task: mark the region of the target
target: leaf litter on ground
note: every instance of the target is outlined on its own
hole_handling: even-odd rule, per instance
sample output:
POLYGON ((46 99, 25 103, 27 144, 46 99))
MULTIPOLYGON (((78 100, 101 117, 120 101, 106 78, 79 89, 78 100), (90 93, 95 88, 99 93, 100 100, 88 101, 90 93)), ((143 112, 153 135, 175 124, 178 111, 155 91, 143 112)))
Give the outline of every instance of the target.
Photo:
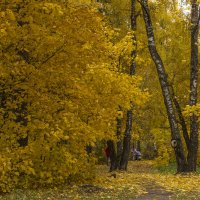
POLYGON ((150 199, 157 199, 161 200, 168 199, 182 199, 186 200, 195 199, 200 199, 200 174, 191 174, 177 175, 170 173, 160 173, 154 166, 154 161, 130 161, 128 167, 128 172, 118 171, 114 172, 115 176, 108 172, 108 166, 104 165, 98 165, 96 169, 96 177, 94 181, 80 185, 68 186, 62 186, 62 188, 47 189, 27 190, 16 190, 8 194, 0 196, 0 200, 41 200, 65 200, 92 199, 96 200, 103 199, 112 199, 121 200, 138 199, 136 200, 143 199, 147 200, 150 199))

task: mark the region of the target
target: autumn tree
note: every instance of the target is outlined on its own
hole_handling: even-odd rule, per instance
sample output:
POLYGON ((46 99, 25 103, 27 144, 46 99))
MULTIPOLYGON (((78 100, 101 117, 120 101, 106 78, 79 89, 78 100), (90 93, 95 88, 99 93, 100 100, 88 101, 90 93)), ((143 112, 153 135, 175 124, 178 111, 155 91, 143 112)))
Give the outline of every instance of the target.
POLYGON ((93 178, 95 159, 93 153, 88 154, 86 150, 87 146, 95 146, 96 142, 107 139, 115 139, 116 113, 119 104, 125 109, 130 109, 131 101, 137 105, 143 104, 149 95, 139 89, 140 77, 131 77, 118 71, 119 48, 126 45, 114 43, 115 31, 108 26, 95 3, 88 1, 28 1, 14 0, 0 5, 0 28, 1 32, 0 41, 1 58, 0 65, 0 123, 1 129, 0 165, 1 177, 0 186, 2 191, 8 191, 15 187, 30 187, 42 185, 56 185, 68 181, 74 181, 93 178), (25 146, 18 142, 24 138, 25 146))

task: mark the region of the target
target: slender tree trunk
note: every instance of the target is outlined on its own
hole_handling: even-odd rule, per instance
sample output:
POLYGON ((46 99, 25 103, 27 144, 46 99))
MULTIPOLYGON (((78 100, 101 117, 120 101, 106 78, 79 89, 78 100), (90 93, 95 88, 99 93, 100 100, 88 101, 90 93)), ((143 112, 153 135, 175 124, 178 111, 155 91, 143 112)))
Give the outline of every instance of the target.
POLYGON ((127 115, 126 126, 125 134, 123 144, 123 151, 121 160, 120 165, 120 169, 123 170, 127 170, 128 160, 129 160, 130 148, 131 139, 132 125, 132 110, 128 110, 130 111, 127 111, 127 115))
MULTIPOLYGON (((123 170, 127 170, 128 160, 129 160, 130 148, 131 139, 132 129, 132 115, 133 117, 132 109, 128 110, 127 112, 126 127, 124 139, 123 144, 123 150, 120 165, 120 169, 123 170)), ((134 32, 135 30, 136 32, 136 10, 135 6, 136 4, 136 0, 131 0, 131 28, 134 32)), ((132 56, 133 60, 131 65, 130 68, 130 75, 132 76, 135 74, 136 64, 135 60, 136 56, 136 50, 133 50, 132 52, 132 56)), ((136 35, 135 32, 133 34, 133 40, 135 43, 136 39, 136 35)))
POLYGON ((109 149, 110 155, 110 172, 114 171, 116 169, 115 165, 116 167, 116 152, 114 142, 112 140, 108 140, 107 143, 109 149))
POLYGON ((122 127, 122 117, 119 117, 118 115, 117 122, 117 129, 116 134, 118 139, 117 146, 116 158, 115 169, 121 168, 120 167, 120 163, 123 150, 123 141, 121 136, 122 130, 121 131, 122 127))
MULTIPOLYGON (((134 44, 133 44, 134 46, 137 40, 136 38, 136 34, 135 32, 137 27, 136 20, 137 20, 136 17, 137 19, 136 12, 136 0, 131 0, 131 30, 134 31, 133 35, 133 39, 132 39, 134 44)), ((136 50, 133 50, 132 53, 132 59, 133 59, 132 63, 130 67, 130 74, 132 77, 135 73, 136 69, 136 64, 135 59, 137 55, 137 54, 136 50)))
POLYGON ((182 129, 183 135, 187 148, 188 150, 190 147, 190 140, 188 132, 186 123, 184 117, 182 113, 182 110, 180 105, 175 95, 174 90, 172 85, 171 87, 171 93, 172 97, 176 110, 176 111, 178 115, 179 119, 182 129))
POLYGON ((143 13, 143 17, 145 22, 146 29, 148 40, 148 45, 151 56, 156 66, 160 84, 162 91, 164 102, 167 112, 169 122, 171 130, 171 134, 172 140, 174 140, 176 144, 174 149, 176 157, 177 167, 177 172, 182 172, 187 171, 187 166, 186 159, 184 155, 183 147, 179 130, 175 115, 175 111, 173 107, 172 99, 170 93, 169 86, 167 78, 167 75, 161 58, 157 51, 155 43, 155 39, 149 9, 148 4, 148 0, 141 0, 141 4, 143 13))
MULTIPOLYGON (((197 102, 198 73, 198 47, 199 19, 199 10, 197 0, 191 0, 191 51, 191 64, 190 85, 190 97, 189 102, 190 106, 195 106, 197 102)), ((190 147, 188 150, 188 160, 189 170, 192 171, 196 171, 197 156, 198 146, 198 120, 197 115, 193 114, 190 119, 190 147)))

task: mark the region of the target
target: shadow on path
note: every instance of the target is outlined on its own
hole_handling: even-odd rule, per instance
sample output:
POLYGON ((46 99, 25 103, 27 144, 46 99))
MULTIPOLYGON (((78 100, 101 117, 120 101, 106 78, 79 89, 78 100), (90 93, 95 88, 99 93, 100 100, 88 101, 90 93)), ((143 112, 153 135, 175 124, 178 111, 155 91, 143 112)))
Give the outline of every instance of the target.
POLYGON ((156 184, 152 182, 153 183, 148 182, 148 183, 144 185, 145 190, 146 188, 147 193, 137 197, 135 200, 168 200, 173 194, 172 192, 168 191, 165 190, 165 189, 158 185, 154 185, 156 184))

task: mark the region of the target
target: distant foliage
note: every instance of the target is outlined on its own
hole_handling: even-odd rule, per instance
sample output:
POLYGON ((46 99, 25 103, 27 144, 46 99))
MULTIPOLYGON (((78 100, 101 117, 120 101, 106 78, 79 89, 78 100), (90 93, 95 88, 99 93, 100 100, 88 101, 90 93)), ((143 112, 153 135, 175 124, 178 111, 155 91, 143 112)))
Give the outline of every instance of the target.
POLYGON ((170 134, 171 134, 169 130, 157 129, 159 128, 152 130, 152 133, 156 142, 156 147, 157 155, 155 161, 155 165, 158 166, 168 166, 170 162, 172 162, 174 161, 173 150, 171 147, 170 142, 170 134))
MULTIPOLYGON (((54 1, 34 0, 30 1, 10 0, 5 4, 1 4, 0 19, 0 119, 0 187, 3 192, 9 191, 17 186, 24 187, 37 187, 41 185, 56 185, 68 181, 80 181, 84 179, 90 179, 94 176, 93 167, 95 160, 93 154, 86 151, 87 146, 93 147, 98 140, 114 138, 116 113, 119 105, 126 109, 130 108, 130 102, 134 103, 135 107, 144 105, 149 96, 147 92, 142 92, 139 88, 142 79, 136 77, 132 78, 121 73, 118 66, 119 52, 123 46, 113 43, 114 31, 110 29, 96 7, 84 1, 54 1)), ((129 46, 124 45, 127 54, 129 46)), ((127 43, 127 38, 121 41, 127 43)), ((123 55, 127 61, 127 56, 123 55)))

